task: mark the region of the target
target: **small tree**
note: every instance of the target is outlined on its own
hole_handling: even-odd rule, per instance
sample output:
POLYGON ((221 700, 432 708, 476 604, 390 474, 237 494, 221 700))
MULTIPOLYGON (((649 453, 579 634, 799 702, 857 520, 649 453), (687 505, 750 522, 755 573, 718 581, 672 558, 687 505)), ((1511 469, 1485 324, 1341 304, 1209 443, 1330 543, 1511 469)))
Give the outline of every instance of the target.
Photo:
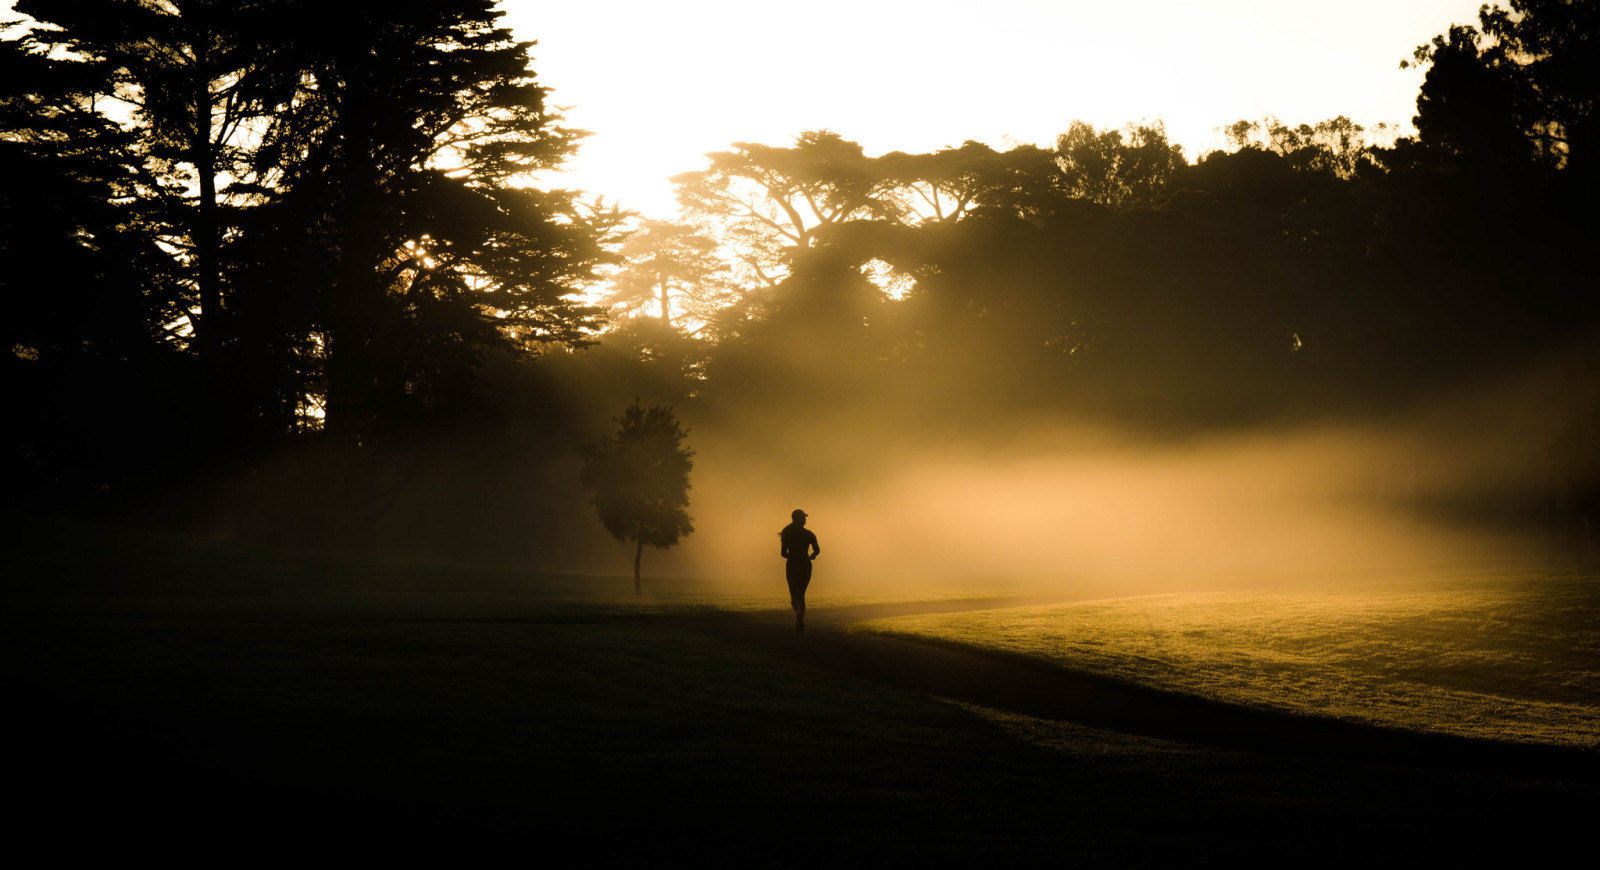
POLYGON ((645 409, 637 401, 617 420, 621 428, 615 437, 607 436, 577 448, 583 464, 579 479, 583 486, 594 491, 591 501, 603 526, 616 540, 635 542, 634 580, 636 597, 641 596, 640 565, 645 544, 665 550, 693 531, 692 518, 686 513, 694 450, 681 444, 688 432, 681 429, 671 407, 653 406, 645 409))

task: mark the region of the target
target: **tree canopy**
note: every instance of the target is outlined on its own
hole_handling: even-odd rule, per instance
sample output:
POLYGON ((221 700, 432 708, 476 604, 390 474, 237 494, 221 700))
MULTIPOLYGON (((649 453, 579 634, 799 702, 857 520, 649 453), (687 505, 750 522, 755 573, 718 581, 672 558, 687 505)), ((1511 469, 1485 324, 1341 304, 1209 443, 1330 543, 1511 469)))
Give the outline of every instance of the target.
MULTIPOLYGON (((529 42, 513 39, 490 0, 391 3, 355 11, 338 27, 302 29, 287 25, 311 13, 304 0, 234 3, 191 0, 162 4, 25 0, 18 9, 55 27, 7 44, 8 54, 38 74, 7 81, 34 86, 36 101, 70 86, 86 120, 121 105, 131 119, 122 149, 129 169, 121 199, 141 220, 124 222, 123 237, 140 233, 167 256, 173 306, 147 314, 146 328, 165 336, 175 350, 201 358, 207 381, 193 385, 224 409, 226 437, 272 438, 310 427, 355 445, 381 438, 417 419, 458 410, 484 353, 535 353, 552 344, 582 344, 603 313, 574 299, 613 256, 610 236, 624 215, 613 207, 582 205, 575 193, 523 187, 528 173, 555 166, 572 151, 581 133, 562 126, 530 68, 529 42), (59 47, 72 60, 46 60, 59 47)), ((103 120, 52 134, 80 149, 120 128, 103 120)))

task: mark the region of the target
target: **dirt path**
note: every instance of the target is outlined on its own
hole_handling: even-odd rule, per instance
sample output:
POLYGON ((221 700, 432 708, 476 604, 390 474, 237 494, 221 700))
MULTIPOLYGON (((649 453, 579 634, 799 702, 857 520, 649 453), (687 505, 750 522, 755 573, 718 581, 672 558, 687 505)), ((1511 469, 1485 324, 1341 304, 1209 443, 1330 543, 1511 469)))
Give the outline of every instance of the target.
MULTIPOLYGON (((1215 702, 1034 662, 950 646, 850 632, 847 626, 865 619, 926 611, 914 604, 813 610, 804 633, 796 633, 789 618, 764 614, 747 619, 703 624, 703 631, 730 641, 769 648, 822 667, 904 689, 1036 717, 1143 735, 1246 750, 1320 757, 1331 759, 1592 784, 1600 781, 1600 753, 1577 749, 1516 744, 1396 730, 1258 710, 1215 702)), ((939 610, 980 609, 981 603, 934 605, 939 610)))

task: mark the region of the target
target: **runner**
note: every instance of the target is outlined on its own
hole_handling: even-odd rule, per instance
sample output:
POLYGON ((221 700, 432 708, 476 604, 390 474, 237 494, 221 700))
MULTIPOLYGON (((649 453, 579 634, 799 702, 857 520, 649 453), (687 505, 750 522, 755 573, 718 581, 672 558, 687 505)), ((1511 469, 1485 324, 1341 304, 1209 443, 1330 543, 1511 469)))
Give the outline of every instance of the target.
POLYGON ((791 595, 791 603, 796 615, 796 631, 804 631, 805 593, 812 575, 812 562, 820 553, 820 547, 815 534, 805 528, 807 515, 803 510, 795 509, 792 513, 792 522, 779 533, 781 544, 780 553, 786 560, 786 577, 791 595))

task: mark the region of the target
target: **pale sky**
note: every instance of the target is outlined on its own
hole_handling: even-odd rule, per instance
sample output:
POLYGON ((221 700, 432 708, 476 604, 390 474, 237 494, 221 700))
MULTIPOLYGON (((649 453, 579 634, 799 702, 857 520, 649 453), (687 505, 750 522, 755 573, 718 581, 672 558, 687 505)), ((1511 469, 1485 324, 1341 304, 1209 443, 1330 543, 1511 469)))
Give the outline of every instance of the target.
MULTIPOLYGON (((542 183, 582 189, 659 218, 676 213, 669 176, 705 167, 704 155, 740 140, 785 145, 804 130, 829 129, 859 142, 873 155, 895 150, 929 151, 975 139, 1002 149, 1018 141, 1048 145, 1077 118, 1104 127, 1160 118, 1190 159, 1220 145, 1216 127, 1272 114, 1289 123, 1311 123, 1343 114, 1366 126, 1384 122, 1409 128, 1422 73, 1398 68, 1399 61, 1454 22, 1473 23, 1482 0, 1123 0, 1114 3, 1067 0, 820 0, 790 4, 747 0, 504 0, 505 20, 520 38, 536 40, 534 67, 573 125, 594 132, 565 172, 542 183)), ((0 16, 10 12, 14 0, 0 0, 0 16)))
POLYGON ((1215 127, 1272 114, 1289 123, 1311 123, 1343 114, 1366 126, 1386 121, 1409 129, 1422 73, 1398 68, 1399 61, 1454 22, 1473 23, 1482 0, 1204 0, 1126 0, 1100 3, 1077 0, 814 0, 798 4, 744 0, 584 0, 506 0, 507 21, 521 38, 537 40, 534 67, 571 124, 594 132, 557 184, 589 190, 659 218, 676 213, 668 177, 705 166, 704 154, 739 140, 786 145, 803 130, 827 128, 861 143, 869 153, 935 150, 974 138, 1000 148, 1017 141, 1048 145, 1077 118, 1103 127, 1159 117, 1190 159, 1219 145, 1215 127))

